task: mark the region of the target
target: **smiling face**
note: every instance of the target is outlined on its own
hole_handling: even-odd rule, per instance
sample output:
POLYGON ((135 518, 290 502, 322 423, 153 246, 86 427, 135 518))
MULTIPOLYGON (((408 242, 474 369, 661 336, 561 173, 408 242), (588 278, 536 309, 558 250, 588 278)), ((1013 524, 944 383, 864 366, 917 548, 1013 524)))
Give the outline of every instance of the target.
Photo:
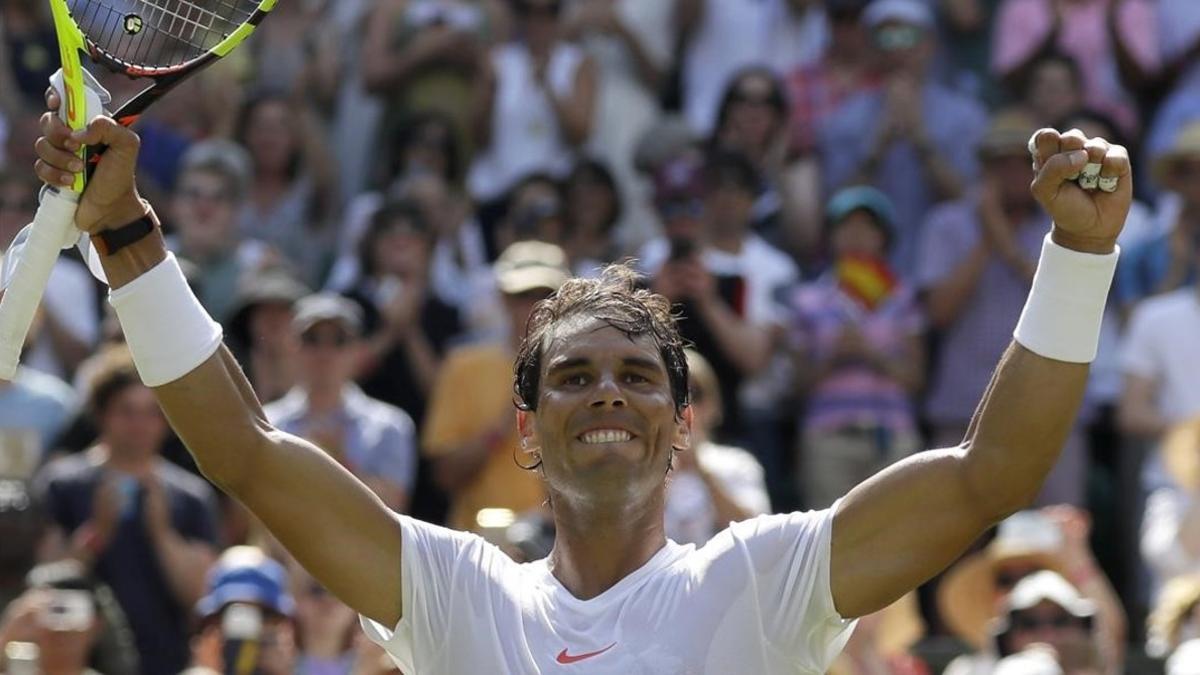
POLYGON ((673 448, 688 447, 692 412, 686 407, 678 418, 668 374, 658 347, 649 334, 631 337, 602 321, 584 316, 563 322, 547 335, 542 348, 540 383, 536 411, 522 411, 518 418, 526 451, 539 453, 542 469, 552 495, 575 502, 639 503, 663 486, 673 448))

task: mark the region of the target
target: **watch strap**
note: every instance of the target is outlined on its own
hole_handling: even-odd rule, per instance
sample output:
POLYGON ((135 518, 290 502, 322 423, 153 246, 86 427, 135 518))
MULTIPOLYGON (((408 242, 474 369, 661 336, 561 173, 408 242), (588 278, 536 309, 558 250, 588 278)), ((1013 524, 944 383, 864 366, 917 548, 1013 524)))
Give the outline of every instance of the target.
POLYGON ((109 256, 149 235, 159 227, 159 223, 152 210, 144 216, 132 222, 115 229, 108 230, 91 235, 91 241, 101 255, 109 256))

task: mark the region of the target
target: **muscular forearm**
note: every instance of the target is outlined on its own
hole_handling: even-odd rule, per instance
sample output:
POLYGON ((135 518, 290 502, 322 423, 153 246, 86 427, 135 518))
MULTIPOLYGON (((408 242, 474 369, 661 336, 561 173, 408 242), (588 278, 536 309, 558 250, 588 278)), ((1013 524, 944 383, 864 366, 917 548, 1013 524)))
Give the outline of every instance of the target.
POLYGON ((966 440, 967 452, 963 466, 966 480, 987 515, 998 520, 1030 504, 1037 495, 1046 476, 1055 463, 1074 423, 1087 379, 1088 365, 1045 359, 1014 342, 1010 346, 994 374, 988 390, 971 424, 971 432, 966 440))

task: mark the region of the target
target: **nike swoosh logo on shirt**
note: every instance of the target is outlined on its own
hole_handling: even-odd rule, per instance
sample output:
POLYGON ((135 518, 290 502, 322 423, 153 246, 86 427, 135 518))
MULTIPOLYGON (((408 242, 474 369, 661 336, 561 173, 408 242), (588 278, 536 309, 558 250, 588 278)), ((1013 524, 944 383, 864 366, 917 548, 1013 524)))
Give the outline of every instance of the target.
POLYGON ((559 664, 569 665, 598 655, 603 653, 614 647, 616 643, 615 642, 607 647, 596 651, 575 655, 569 655, 566 647, 558 654, 556 659, 559 664))

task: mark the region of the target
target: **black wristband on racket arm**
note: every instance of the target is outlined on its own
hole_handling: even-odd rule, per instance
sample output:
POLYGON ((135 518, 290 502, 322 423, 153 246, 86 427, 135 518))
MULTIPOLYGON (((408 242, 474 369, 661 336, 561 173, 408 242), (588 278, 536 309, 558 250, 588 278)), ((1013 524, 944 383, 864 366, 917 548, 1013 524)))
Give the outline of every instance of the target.
POLYGON ((159 223, 152 209, 144 216, 130 223, 115 229, 105 231, 91 235, 91 241, 101 255, 109 256, 149 235, 159 227, 159 223))

